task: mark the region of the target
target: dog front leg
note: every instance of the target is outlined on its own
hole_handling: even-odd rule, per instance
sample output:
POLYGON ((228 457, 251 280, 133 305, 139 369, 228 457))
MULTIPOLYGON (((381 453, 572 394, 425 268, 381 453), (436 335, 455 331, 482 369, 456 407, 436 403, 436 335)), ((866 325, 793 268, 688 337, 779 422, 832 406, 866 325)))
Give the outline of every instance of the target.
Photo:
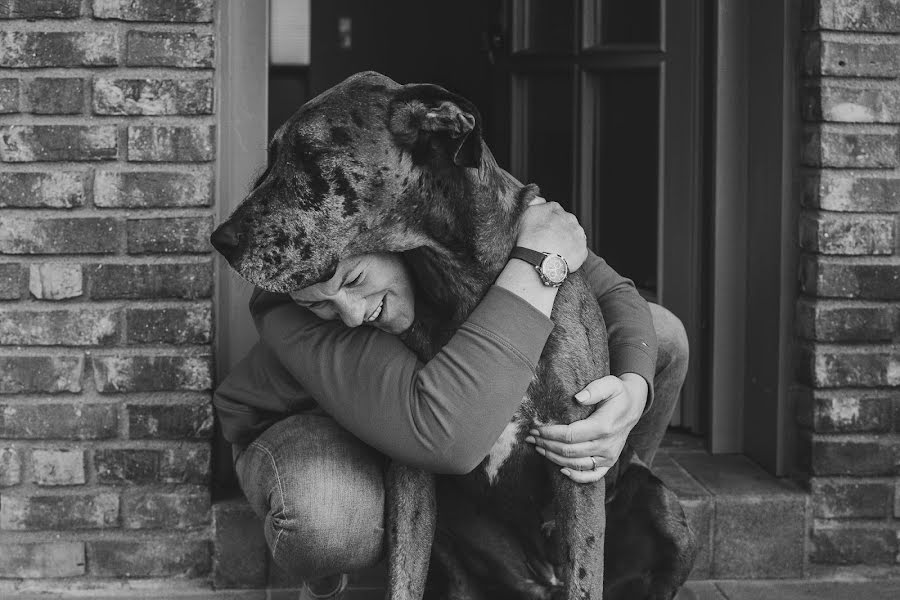
POLYGON ((602 600, 603 576, 604 537, 606 526, 605 499, 605 487, 602 481, 594 484, 580 484, 572 481, 553 467, 556 509, 556 519, 554 537, 557 541, 557 556, 555 562, 559 565, 564 586, 563 600, 602 600))
POLYGON ((436 497, 434 475, 421 470, 391 460, 386 476, 387 526, 388 577, 387 600, 419 600, 423 598, 436 522, 436 497))

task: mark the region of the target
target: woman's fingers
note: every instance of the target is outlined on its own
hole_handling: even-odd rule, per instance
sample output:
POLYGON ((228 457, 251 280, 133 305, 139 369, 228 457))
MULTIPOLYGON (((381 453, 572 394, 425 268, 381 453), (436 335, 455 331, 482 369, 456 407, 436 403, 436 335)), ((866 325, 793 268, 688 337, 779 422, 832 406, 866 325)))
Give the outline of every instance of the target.
POLYGON ((595 461, 590 458, 566 458, 539 447, 535 449, 543 456, 562 467, 561 472, 568 477, 577 483, 593 483, 601 480, 616 461, 600 457, 595 457, 595 461))
POLYGON ((597 440, 568 444, 561 442, 540 437, 528 436, 525 441, 545 450, 549 451, 566 458, 574 458, 596 456, 607 454, 604 450, 604 446, 600 444, 597 440))
POLYGON ((608 467, 599 467, 598 469, 587 471, 580 471, 568 469, 569 468, 562 469, 562 473, 577 483, 594 483, 602 480, 609 469, 608 467))
POLYGON ((536 446, 536 451, 541 455, 560 466, 582 471, 593 470, 599 467, 604 467, 609 468, 615 463, 615 459, 611 459, 606 457, 597 455, 580 457, 566 457, 552 451, 549 451, 536 446))
POLYGON ((609 375, 602 378, 592 381, 582 390, 575 394, 575 399, 584 405, 594 405, 605 401, 624 392, 624 386, 622 380, 618 377, 613 375, 609 375))

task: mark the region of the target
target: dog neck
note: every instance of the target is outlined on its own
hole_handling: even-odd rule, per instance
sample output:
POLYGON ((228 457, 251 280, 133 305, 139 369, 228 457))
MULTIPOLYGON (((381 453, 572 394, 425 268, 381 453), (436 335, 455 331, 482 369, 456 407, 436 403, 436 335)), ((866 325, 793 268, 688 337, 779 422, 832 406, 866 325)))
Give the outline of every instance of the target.
POLYGON ((407 252, 406 256, 416 279, 418 293, 439 319, 449 325, 460 325, 486 293, 504 267, 517 238, 519 218, 538 192, 537 186, 523 184, 498 165, 485 146, 480 169, 469 169, 460 185, 431 189, 432 198, 440 196, 441 202, 431 202, 432 206, 439 205, 442 210, 434 212, 426 223, 428 237, 433 240, 433 244, 407 252))

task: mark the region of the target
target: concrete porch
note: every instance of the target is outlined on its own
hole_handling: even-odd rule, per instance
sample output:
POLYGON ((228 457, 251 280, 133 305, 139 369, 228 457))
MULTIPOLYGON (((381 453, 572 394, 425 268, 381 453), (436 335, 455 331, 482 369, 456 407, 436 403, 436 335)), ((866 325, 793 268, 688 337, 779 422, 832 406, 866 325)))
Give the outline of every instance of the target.
MULTIPOLYGON (((816 598, 820 600, 900 598, 900 572, 851 567, 840 570, 811 566, 808 561, 809 495, 795 483, 773 477, 741 455, 709 455, 697 438, 675 434, 667 436, 653 469, 679 496, 703 546, 688 586, 679 596, 679 600, 702 599, 740 600, 816 598)), ((241 499, 215 505, 215 543, 214 582, 217 588, 252 587, 258 590, 227 597, 281 599, 296 598, 300 582, 267 563, 265 545, 259 532, 259 524, 241 499)), ((372 600, 382 597, 383 568, 353 575, 351 599, 372 600)))

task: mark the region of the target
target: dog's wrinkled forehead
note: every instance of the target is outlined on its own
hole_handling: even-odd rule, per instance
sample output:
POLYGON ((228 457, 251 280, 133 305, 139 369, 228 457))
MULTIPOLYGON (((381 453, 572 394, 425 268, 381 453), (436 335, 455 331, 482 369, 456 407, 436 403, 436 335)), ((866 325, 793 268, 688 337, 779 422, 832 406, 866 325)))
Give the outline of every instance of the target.
POLYGON ((294 115, 280 127, 273 138, 273 142, 292 141, 321 146, 330 151, 340 153, 342 149, 349 148, 371 139, 372 134, 385 130, 383 125, 390 101, 401 86, 389 78, 375 72, 366 72, 351 77, 309 101, 294 115))

